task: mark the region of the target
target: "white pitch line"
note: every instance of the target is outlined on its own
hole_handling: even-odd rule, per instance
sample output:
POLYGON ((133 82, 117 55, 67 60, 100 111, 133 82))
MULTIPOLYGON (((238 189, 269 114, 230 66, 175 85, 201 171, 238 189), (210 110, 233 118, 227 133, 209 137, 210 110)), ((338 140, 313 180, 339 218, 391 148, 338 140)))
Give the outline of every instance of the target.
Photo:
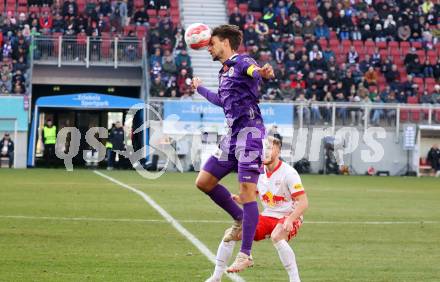
POLYGON ((421 220, 419 221, 304 221, 304 224, 333 224, 354 225, 387 225, 406 224, 439 224, 440 222, 440 221, 425 221, 421 220))
MULTIPOLYGON (((180 233, 185 237, 204 255, 214 264, 216 263, 216 256, 196 237, 185 228, 164 209, 158 204, 149 196, 145 193, 113 178, 107 175, 95 170, 94 173, 116 184, 137 194, 141 197, 152 207, 168 222, 180 233)), ((231 280, 235 282, 245 282, 245 280, 240 276, 236 274, 232 274, 226 273, 231 280)))
MULTIPOLYGON (((45 220, 75 221, 98 221, 121 222, 150 222, 165 223, 170 221, 158 219, 141 219, 109 218, 78 217, 58 217, 36 216, 10 215, 0 215, 0 218, 24 219, 45 220)), ((325 224, 364 225, 382 225, 405 224, 439 224, 440 221, 426 221, 420 220, 422 221, 305 221, 304 224, 325 224)), ((179 220, 179 222, 188 223, 230 223, 230 221, 218 220, 179 220)))
POLYGON ((57 217, 37 216, 33 216, 13 215, 0 215, 0 218, 22 219, 39 220, 45 220, 68 221, 89 221, 116 222, 154 222, 163 223, 167 222, 167 221, 160 219, 128 219, 120 218, 122 219, 114 218, 104 218, 82 217, 57 217))
MULTIPOLYGON (((39 220, 47 220, 70 221, 90 221, 117 222, 139 222, 162 223, 167 223, 170 221, 159 219, 137 219, 115 218, 104 218, 82 217, 58 217, 36 216, 12 215, 0 215, 0 218, 20 219, 39 220)), ((415 224, 440 224, 440 221, 426 221, 420 220, 422 221, 305 221, 304 224, 332 224, 355 225, 392 225, 415 224)), ((230 223, 230 221, 218 220, 179 220, 179 222, 184 223, 230 223)))

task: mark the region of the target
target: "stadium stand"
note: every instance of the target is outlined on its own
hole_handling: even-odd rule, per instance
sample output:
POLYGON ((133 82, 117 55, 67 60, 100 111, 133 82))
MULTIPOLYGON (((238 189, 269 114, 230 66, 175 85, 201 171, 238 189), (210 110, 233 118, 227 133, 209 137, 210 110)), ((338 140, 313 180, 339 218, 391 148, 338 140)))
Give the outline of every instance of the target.
MULTIPOLYGON (((35 41, 34 44, 48 44, 46 50, 53 50, 57 52, 59 36, 64 40, 63 48, 72 48, 72 54, 62 51, 74 60, 84 59, 86 38, 91 37, 91 56, 97 57, 92 59, 99 60, 110 56, 111 38, 136 39, 148 38, 148 54, 154 54, 151 61, 156 63, 150 65, 152 82, 159 76, 161 82, 168 91, 159 95, 179 97, 193 95, 184 84, 180 85, 184 80, 177 78, 186 77, 191 77, 192 72, 190 60, 185 51, 186 47, 183 41, 184 32, 180 23, 179 0, 154 0, 150 1, 136 0, 111 1, 107 0, 52 1, 48 0, 0 0, 0 11, 3 16, 0 20, 1 29, 0 38, 0 43, 2 47, 1 57, 2 63, 0 79, 0 95, 10 94, 27 93, 30 59, 29 50, 42 49, 32 46, 32 38, 46 37, 52 38, 52 43, 40 43, 44 41, 35 41), (159 49, 159 55, 154 51, 159 49)), ((41 53, 33 53, 34 57, 40 58, 41 53)))
MULTIPOLYGON (((263 86, 263 100, 295 101, 300 97, 306 101, 322 101, 330 93, 333 100, 344 101, 364 101, 367 95, 372 102, 390 103, 395 100, 401 103, 440 103, 439 87, 440 69, 440 26, 439 19, 440 5, 429 1, 324 1, 302 0, 271 1, 249 0, 227 0, 226 5, 229 15, 229 22, 240 26, 244 31, 244 44, 240 51, 250 53, 260 64, 271 63, 276 70, 277 79, 263 86), (374 100, 376 92, 380 94, 380 99, 374 100), (342 84, 339 94, 337 84, 342 84)), ((26 1, 0 0, 0 11, 4 13, 1 22, 2 32, 0 36, 2 62, 0 94, 26 93, 29 86, 29 50, 33 48, 30 37, 52 36, 55 48, 59 36, 73 40, 79 45, 85 44, 85 38, 148 38, 148 47, 152 97, 191 97, 193 93, 189 84, 193 71, 183 38, 183 30, 178 0, 159 0, 148 1, 138 0, 111 1, 107 0, 53 1, 46 0, 26 1)), ((111 47, 111 41, 103 41, 91 46, 100 49, 94 53, 100 59, 108 55, 111 47)), ((74 54, 75 59, 81 59, 81 54, 74 54)))
POLYGON ((367 94, 372 102, 393 102, 396 96, 399 103, 419 103, 425 90, 430 98, 424 98, 422 102, 439 104, 438 85, 440 74, 440 24, 439 20, 440 4, 429 1, 409 1, 405 0, 387 1, 339 1, 289 0, 283 1, 237 0, 227 0, 226 5, 228 10, 230 23, 239 25, 244 31, 244 45, 241 51, 249 53, 261 64, 270 63, 276 70, 277 80, 263 89, 263 99, 293 101, 299 99, 323 101, 327 93, 331 93, 333 99, 337 100, 337 85, 342 82, 343 101, 363 101, 367 94), (289 86, 304 84, 292 92, 289 86), (374 99, 376 92, 380 92, 380 99, 374 99))

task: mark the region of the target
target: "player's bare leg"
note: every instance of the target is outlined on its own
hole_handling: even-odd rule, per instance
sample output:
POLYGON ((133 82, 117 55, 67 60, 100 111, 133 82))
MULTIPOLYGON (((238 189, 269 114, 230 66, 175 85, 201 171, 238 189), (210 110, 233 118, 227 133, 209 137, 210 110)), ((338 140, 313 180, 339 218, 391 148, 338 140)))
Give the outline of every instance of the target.
POLYGON ((288 241, 289 232, 284 229, 282 224, 277 224, 277 225, 271 234, 271 238, 274 245, 279 255, 281 261, 287 272, 289 276, 289 282, 300 282, 300 279, 297 265, 295 255, 293 250, 290 246, 287 241, 288 241))
MULTIPOLYGON (((227 270, 229 272, 239 272, 249 267, 253 267, 253 261, 250 251, 251 253, 252 244, 254 239, 256 227, 258 223, 258 215, 259 215, 257 202, 256 201, 256 183, 246 182, 240 182, 240 202, 243 203, 243 216, 242 239, 242 243, 240 251, 237 256, 234 262, 227 270)), ((238 236, 238 234, 233 234, 234 238, 238 236)))
POLYGON ((206 171, 202 170, 201 170, 198 175, 195 183, 198 188, 199 189, 204 192, 207 193, 209 192, 217 185, 219 180, 214 176, 210 173, 206 171))
POLYGON ((205 193, 219 206, 223 209, 234 219, 234 223, 232 228, 239 228, 241 233, 241 223, 243 216, 243 211, 232 198, 232 196, 228 190, 225 187, 218 183, 219 179, 210 173, 201 169, 196 180, 196 185, 199 189, 205 193))

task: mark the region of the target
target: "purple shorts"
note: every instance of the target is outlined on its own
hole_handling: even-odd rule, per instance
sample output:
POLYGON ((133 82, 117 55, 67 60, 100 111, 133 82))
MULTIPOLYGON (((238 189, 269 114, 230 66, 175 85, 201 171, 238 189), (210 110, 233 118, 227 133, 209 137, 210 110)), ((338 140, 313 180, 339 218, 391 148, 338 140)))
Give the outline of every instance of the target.
POLYGON ((207 160, 203 167, 203 170, 208 172, 215 176, 219 180, 231 172, 238 172, 238 181, 241 183, 246 182, 257 183, 260 174, 263 173, 262 154, 263 149, 262 146, 263 138, 257 138, 255 139, 248 139, 246 142, 246 148, 238 149, 237 145, 231 146, 229 152, 224 152, 219 147, 218 151, 207 160))

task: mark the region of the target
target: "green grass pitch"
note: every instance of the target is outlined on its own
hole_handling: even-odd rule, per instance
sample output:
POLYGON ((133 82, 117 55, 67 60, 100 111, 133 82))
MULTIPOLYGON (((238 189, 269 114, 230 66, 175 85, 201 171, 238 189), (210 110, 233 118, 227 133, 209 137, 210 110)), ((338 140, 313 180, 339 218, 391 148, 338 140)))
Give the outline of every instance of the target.
MULTIPOLYGON (((14 170, 0 169, 0 281, 204 281, 213 270, 213 265, 185 238, 181 235, 139 196, 87 170, 74 171, 34 169, 30 170, 14 170)), ((303 175, 303 182, 309 197, 310 206, 305 216, 305 222, 297 238, 290 242, 295 251, 302 281, 440 281, 440 180, 431 178, 415 178, 303 175)), ((214 253, 225 229, 229 226, 228 217, 194 186, 195 173, 168 173, 157 180, 146 180, 133 171, 103 171, 103 173, 146 193, 175 218, 214 253)), ((255 243, 253 252, 255 267, 240 274, 247 281, 287 281, 287 276, 270 241, 255 243)), ((237 191, 236 175, 231 175, 222 182, 233 191, 237 191)))

